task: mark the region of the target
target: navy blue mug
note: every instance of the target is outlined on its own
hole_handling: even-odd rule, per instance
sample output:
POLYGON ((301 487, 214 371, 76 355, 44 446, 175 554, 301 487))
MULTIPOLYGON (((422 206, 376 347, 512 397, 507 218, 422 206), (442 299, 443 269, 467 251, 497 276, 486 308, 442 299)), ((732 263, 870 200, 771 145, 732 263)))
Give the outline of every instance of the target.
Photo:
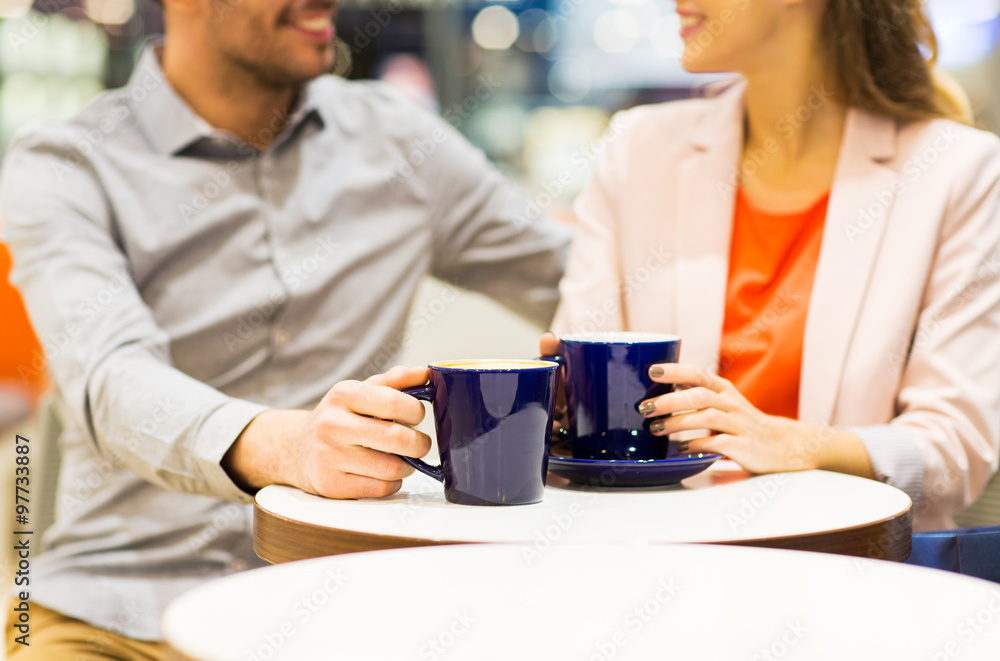
POLYGON ((414 468, 444 483, 446 500, 453 503, 469 505, 518 505, 536 503, 542 500, 546 477, 558 364, 543 360, 465 360, 440 362, 430 365, 430 385, 409 390, 405 393, 432 404, 441 466, 431 466, 420 460, 403 457, 414 468))
POLYGON ((574 458, 606 460, 663 460, 671 453, 667 437, 653 435, 649 430, 650 420, 637 411, 641 402, 673 391, 673 385, 653 382, 648 373, 650 366, 661 363, 676 363, 679 358, 681 340, 678 336, 652 333, 614 332, 597 332, 564 335, 561 339, 561 355, 554 359, 562 364, 569 426, 566 436, 571 445, 574 458))

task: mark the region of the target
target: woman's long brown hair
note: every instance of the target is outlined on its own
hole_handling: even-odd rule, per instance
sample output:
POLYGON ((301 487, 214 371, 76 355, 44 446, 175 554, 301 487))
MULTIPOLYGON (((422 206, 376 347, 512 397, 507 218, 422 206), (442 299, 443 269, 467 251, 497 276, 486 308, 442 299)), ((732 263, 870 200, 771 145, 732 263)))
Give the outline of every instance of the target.
POLYGON ((953 119, 968 123, 971 119, 963 99, 953 92, 935 69, 937 54, 937 41, 921 0, 828 0, 821 27, 824 50, 834 67, 838 88, 845 104, 905 122, 939 118, 953 119))

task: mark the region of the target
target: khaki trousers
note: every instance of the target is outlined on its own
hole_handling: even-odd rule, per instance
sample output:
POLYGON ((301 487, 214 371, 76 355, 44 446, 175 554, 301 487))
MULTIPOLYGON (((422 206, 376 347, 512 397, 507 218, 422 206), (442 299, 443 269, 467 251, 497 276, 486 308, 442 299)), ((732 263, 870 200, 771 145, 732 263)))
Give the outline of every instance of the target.
POLYGON ((24 646, 14 640, 21 633, 15 628, 9 611, 6 631, 7 654, 10 661, 163 661, 167 658, 165 643, 137 641, 65 616, 30 601, 30 634, 28 638, 29 646, 24 646))

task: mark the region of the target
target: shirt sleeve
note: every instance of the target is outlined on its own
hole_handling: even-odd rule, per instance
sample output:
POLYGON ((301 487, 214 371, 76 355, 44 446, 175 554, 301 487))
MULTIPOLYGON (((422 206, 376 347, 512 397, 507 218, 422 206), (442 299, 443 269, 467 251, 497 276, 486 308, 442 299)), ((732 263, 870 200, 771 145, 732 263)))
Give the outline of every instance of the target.
POLYGON ((925 289, 924 302, 905 362, 896 400, 897 415, 887 424, 852 429, 866 445, 877 478, 905 490, 914 501, 915 527, 922 529, 951 527, 951 518, 976 500, 997 467, 1000 450, 1000 212, 1000 142, 991 136, 987 148, 975 155, 963 154, 964 163, 955 166, 957 185, 951 195, 941 231, 937 252, 925 289))
MULTIPOLYGON (((614 139, 605 138, 604 142, 609 146, 603 157, 596 162, 592 180, 574 203, 578 225, 571 250, 565 276, 560 285, 561 300, 552 328, 558 335, 573 332, 617 331, 625 330, 623 291, 624 281, 619 250, 620 222, 617 202, 628 174, 626 153, 630 133, 626 131, 614 139)), ((611 120, 612 130, 617 132, 630 121, 630 112, 616 114, 611 120)))
POLYGON ((412 140, 426 145, 427 163, 421 167, 422 185, 426 186, 434 238, 433 275, 467 289, 485 294, 543 328, 550 323, 558 301, 558 284, 563 272, 572 230, 568 226, 548 217, 538 201, 530 201, 491 165, 483 153, 468 142, 457 130, 440 118, 424 114, 414 124, 418 129, 412 140))
POLYGON ((82 428, 88 430, 98 449, 110 462, 163 488, 248 503, 251 498, 235 485, 219 464, 224 454, 249 422, 267 407, 229 397, 172 367, 169 339, 137 291, 126 256, 117 241, 113 215, 93 163, 78 154, 72 126, 38 128, 16 141, 6 157, 0 181, 0 212, 3 216, 5 237, 15 258, 11 281, 20 289, 34 327, 43 344, 55 386, 82 428))
POLYGON ((924 463, 920 448, 919 440, 913 431, 894 425, 889 424, 864 427, 850 427, 846 429, 860 438, 868 454, 876 479, 904 491, 913 501, 915 510, 920 507, 924 484, 924 463))

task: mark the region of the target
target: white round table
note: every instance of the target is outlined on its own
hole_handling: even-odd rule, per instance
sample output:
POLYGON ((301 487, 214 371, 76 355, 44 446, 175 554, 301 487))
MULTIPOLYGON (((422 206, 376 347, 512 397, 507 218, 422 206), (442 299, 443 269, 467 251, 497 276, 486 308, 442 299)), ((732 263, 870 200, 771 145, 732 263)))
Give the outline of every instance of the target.
POLYGON ((266 661, 443 659, 617 661, 661 659, 850 661, 910 659, 996 660, 1000 644, 1000 585, 937 570, 833 555, 769 549, 690 545, 553 546, 537 557, 529 547, 509 545, 464 545, 343 555, 268 567, 213 581, 180 597, 169 606, 162 621, 165 640, 180 658, 201 661, 266 661))
POLYGON ((475 507, 446 503, 440 484, 418 473, 405 480, 402 491, 386 499, 354 501, 330 500, 283 486, 269 486, 256 495, 254 542, 259 557, 274 563, 348 552, 452 543, 522 543, 540 550, 557 543, 646 543, 707 542, 823 551, 881 559, 904 560, 910 555, 911 501, 902 491, 875 481, 824 471, 795 472, 752 477, 731 462, 720 462, 708 470, 684 481, 680 486, 605 489, 572 485, 551 475, 542 503, 525 506, 475 507))

